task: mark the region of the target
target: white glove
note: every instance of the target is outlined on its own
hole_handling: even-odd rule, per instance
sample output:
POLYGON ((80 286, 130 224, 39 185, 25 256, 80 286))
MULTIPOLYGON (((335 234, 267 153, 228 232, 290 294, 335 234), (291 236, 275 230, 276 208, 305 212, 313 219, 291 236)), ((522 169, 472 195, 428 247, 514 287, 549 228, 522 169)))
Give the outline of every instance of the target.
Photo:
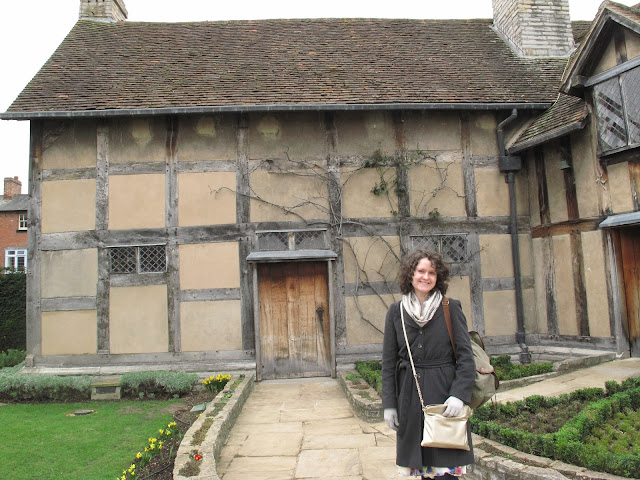
POLYGON ((449 417, 454 417, 458 416, 462 413, 463 403, 461 400, 451 395, 444 403, 447 407, 444 412, 442 416, 449 417))
POLYGON ((396 432, 399 424, 398 419, 397 409, 393 408, 384 409, 384 419, 388 427, 396 432))

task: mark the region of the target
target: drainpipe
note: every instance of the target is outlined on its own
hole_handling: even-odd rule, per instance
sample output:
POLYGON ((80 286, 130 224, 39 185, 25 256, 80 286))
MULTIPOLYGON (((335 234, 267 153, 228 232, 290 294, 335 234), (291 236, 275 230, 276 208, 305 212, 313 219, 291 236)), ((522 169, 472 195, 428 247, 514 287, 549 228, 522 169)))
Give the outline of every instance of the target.
POLYGON ((519 244, 517 224, 516 196, 515 187, 515 173, 521 170, 522 166, 520 157, 507 155, 504 140, 504 128, 513 121, 515 120, 518 114, 516 109, 513 109, 510 115, 498 125, 497 132, 497 137, 500 157, 499 164, 500 171, 505 173, 505 181, 508 185, 509 189, 510 217, 510 228, 513 266, 514 272, 514 283, 516 299, 517 329, 516 340, 521 350, 519 357, 521 364, 527 364, 531 363, 531 355, 525 341, 525 334, 523 300, 520 266, 519 244))

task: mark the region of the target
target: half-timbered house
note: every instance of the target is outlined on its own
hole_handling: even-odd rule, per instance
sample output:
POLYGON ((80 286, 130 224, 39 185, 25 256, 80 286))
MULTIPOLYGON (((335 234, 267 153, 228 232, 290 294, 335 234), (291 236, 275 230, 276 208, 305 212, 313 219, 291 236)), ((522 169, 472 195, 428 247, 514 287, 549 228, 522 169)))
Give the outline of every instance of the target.
POLYGON ((320 19, 165 23, 129 22, 123 0, 80 0, 80 18, 57 50, 1 118, 31 121, 28 298, 28 360, 31 367, 209 368, 255 368, 259 379, 335 374, 339 365, 380 355, 386 308, 399 297, 395 281, 400 255, 421 245, 440 250, 453 269, 449 295, 461 300, 471 328, 483 334, 491 353, 507 352, 527 361, 540 352, 592 349, 638 355, 638 223, 639 219, 637 154, 639 105, 636 99, 640 44, 640 12, 606 1, 593 22, 570 22, 567 0, 494 0, 493 20, 320 19))

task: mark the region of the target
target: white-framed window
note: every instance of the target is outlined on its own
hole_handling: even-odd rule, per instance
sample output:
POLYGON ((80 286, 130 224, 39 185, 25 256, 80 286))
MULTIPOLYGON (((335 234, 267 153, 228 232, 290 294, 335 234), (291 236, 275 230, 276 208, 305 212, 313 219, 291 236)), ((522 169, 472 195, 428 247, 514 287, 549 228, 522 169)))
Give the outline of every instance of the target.
POLYGON ((28 222, 27 224, 28 220, 27 214, 19 214, 19 217, 18 230, 27 230, 28 222))
POLYGON ((110 247, 110 269, 111 273, 122 274, 138 274, 160 272, 166 272, 166 245, 148 245, 144 246, 134 246, 110 247))
POLYGON ((27 267, 27 250, 20 248, 5 248, 5 268, 10 269, 17 271, 25 271, 27 267))

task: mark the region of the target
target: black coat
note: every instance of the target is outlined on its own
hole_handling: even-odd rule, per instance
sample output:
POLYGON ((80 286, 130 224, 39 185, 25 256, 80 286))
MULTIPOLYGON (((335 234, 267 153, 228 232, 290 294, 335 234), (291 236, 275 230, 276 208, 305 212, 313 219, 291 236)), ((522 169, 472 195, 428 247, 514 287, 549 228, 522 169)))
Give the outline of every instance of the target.
MULTIPOLYGON (((420 445, 423 427, 423 415, 408 355, 401 322, 400 302, 392 304, 386 315, 382 360, 382 408, 397 408, 400 425, 397 432, 397 465, 414 468, 425 466, 440 467, 452 467, 472 464, 474 459, 472 446, 470 451, 424 447, 420 445)), ((475 365, 469 337, 467 323, 459 301, 450 300, 451 320, 458 358, 457 364, 449 337, 442 304, 432 319, 422 328, 404 311, 405 325, 425 404, 442 404, 451 395, 469 404, 475 376, 475 365)), ((468 434, 471 447, 471 435, 469 427, 468 434)))

